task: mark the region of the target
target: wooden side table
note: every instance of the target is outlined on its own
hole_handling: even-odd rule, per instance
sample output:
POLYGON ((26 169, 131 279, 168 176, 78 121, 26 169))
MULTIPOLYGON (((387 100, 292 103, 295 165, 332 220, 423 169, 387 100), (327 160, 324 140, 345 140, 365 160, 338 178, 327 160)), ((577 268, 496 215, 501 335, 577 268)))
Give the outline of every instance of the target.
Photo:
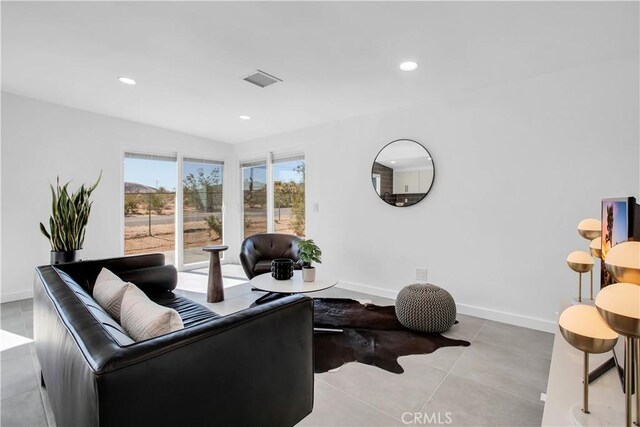
POLYGON ((203 248, 203 251, 210 253, 210 258, 208 282, 207 295, 207 302, 212 303, 224 301, 224 294, 222 274, 220 260, 220 252, 227 250, 229 246, 223 245, 211 245, 203 248))

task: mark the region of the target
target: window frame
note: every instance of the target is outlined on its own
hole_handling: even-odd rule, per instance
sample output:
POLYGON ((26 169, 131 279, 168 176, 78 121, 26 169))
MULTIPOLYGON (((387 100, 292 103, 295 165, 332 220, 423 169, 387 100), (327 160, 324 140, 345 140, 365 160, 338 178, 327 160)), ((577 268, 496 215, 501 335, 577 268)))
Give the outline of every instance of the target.
MULTIPOLYGON (((120 255, 125 257, 125 224, 124 205, 125 201, 124 182, 124 171, 125 157, 126 153, 148 156, 172 157, 176 159, 176 180, 175 202, 176 210, 174 223, 175 231, 174 263, 177 271, 186 271, 208 267, 209 260, 194 263, 184 264, 183 234, 184 230, 183 217, 183 163, 185 158, 219 162, 225 165, 229 165, 229 155, 222 155, 214 157, 209 153, 186 151, 175 151, 160 147, 139 147, 122 145, 120 156, 120 196, 119 200, 120 222, 120 255)), ((223 193, 221 210, 223 225, 223 245, 229 230, 225 220, 228 193, 229 167, 223 167, 223 193)), ((221 259, 224 259, 224 253, 222 253, 221 259)))
POLYGON ((252 156, 238 160, 238 164, 239 200, 238 206, 239 208, 239 214, 240 222, 239 226, 241 242, 245 240, 244 229, 245 220, 244 199, 244 177, 243 170, 245 167, 256 166, 261 166, 264 164, 266 171, 265 175, 267 195, 267 220, 267 233, 272 233, 273 226, 272 228, 269 218, 269 203, 270 205, 269 196, 270 192, 269 188, 270 176, 270 165, 269 158, 265 155, 264 159, 258 156, 252 156))
MULTIPOLYGON (((244 240, 244 193, 243 170, 243 164, 251 163, 262 164, 263 158, 266 169, 267 207, 267 233, 275 233, 274 213, 275 197, 275 186, 273 172, 273 165, 277 163, 288 161, 297 158, 304 161, 306 168, 307 160, 305 151, 300 149, 280 151, 271 151, 255 155, 249 155, 239 158, 237 164, 237 168, 239 175, 239 187, 240 201, 238 205, 240 212, 240 220, 239 229, 242 240, 244 240)), ((306 188, 307 184, 305 176, 305 205, 306 203, 306 188)), ((305 221, 307 216, 305 212, 305 221)))
MULTIPOLYGON (((226 168, 227 162, 222 159, 214 159, 209 157, 199 156, 191 156, 182 154, 179 159, 180 164, 179 168, 180 174, 180 200, 180 208, 179 233, 180 237, 179 256, 176 258, 179 262, 177 267, 179 271, 188 271, 196 269, 205 268, 209 265, 209 260, 200 261, 184 264, 184 223, 183 219, 184 209, 184 190, 183 185, 184 159, 188 159, 188 161, 199 160, 219 163, 223 165, 222 176, 222 204, 221 208, 222 228, 222 240, 221 244, 224 245, 227 236, 226 229, 226 202, 225 198, 226 192, 226 178, 227 173, 226 168)), ((224 261, 224 251, 220 253, 220 260, 224 261)), ((178 225, 178 219, 176 214, 176 222, 178 225)))

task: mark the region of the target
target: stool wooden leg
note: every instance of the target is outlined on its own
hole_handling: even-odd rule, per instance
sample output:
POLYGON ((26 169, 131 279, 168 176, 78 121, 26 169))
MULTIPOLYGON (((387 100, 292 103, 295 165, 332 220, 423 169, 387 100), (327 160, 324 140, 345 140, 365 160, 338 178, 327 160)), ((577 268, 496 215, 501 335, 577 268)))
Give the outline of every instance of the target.
POLYGON ((592 300, 594 299, 593 294, 593 270, 594 269, 590 270, 590 300, 592 300))

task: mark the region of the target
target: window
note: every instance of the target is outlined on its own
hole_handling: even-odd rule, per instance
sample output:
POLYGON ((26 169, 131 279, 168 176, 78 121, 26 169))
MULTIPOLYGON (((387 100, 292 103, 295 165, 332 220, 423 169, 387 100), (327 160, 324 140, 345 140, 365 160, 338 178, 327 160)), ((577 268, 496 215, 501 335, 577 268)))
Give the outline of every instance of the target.
POLYGON ((176 202, 176 157, 129 153, 125 153, 124 166, 124 255, 138 254, 154 252, 164 252, 168 264, 175 264, 175 224, 176 202))
POLYGON ((289 156, 291 157, 274 158, 272 166, 273 188, 273 206, 274 210, 273 219, 274 225, 273 230, 277 233, 293 234, 301 237, 305 235, 305 164, 303 156, 289 156))
POLYGON ((261 233, 272 232, 293 234, 304 237, 305 231, 305 164, 303 155, 290 155, 288 156, 273 156, 272 161, 262 160, 241 163, 241 167, 243 202, 243 216, 244 220, 243 231, 244 238, 261 233))
POLYGON ((183 216, 183 264, 190 264, 205 261, 209 258, 208 254, 202 251, 202 247, 213 244, 223 244, 223 162, 200 159, 183 158, 183 216))
POLYGON ((265 160, 255 162, 246 162, 241 164, 243 203, 243 218, 244 216, 243 234, 244 238, 257 234, 268 232, 267 221, 267 168, 265 160))
POLYGON ((197 158, 183 158, 180 162, 182 175, 179 179, 178 156, 125 153, 124 158, 124 251, 125 255, 161 252, 165 254, 167 264, 175 264, 181 269, 186 265, 197 269, 197 263, 208 261, 208 254, 201 251, 204 246, 223 243, 223 182, 224 162, 197 158), (182 197, 178 201, 176 187, 181 191, 182 197))

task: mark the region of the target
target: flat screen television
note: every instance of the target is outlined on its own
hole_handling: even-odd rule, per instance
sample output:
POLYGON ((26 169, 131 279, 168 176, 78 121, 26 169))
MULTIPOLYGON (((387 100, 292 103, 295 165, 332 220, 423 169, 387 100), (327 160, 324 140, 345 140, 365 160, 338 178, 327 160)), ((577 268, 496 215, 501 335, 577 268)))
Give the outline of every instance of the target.
POLYGON ((618 243, 633 240, 635 227, 634 220, 636 216, 636 202, 634 197, 626 197, 622 198, 617 198, 603 199, 601 207, 601 222, 602 226, 601 233, 602 257, 601 266, 601 288, 616 282, 609 271, 606 269, 604 261, 609 250, 618 243))

